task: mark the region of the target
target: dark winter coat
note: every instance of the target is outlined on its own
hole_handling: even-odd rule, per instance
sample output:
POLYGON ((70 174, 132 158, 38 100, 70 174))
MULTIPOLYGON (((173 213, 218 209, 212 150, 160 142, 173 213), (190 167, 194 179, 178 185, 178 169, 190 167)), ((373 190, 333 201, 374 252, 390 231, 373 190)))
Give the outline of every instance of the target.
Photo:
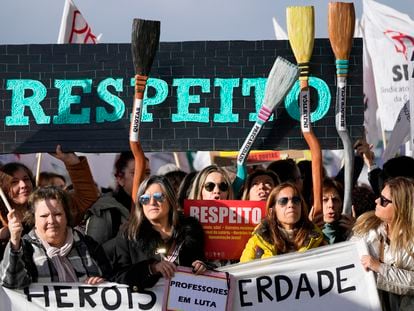
POLYGON ((161 276, 160 274, 152 275, 149 268, 150 264, 161 260, 160 254, 156 254, 156 250, 161 247, 165 247, 168 253, 171 248, 182 243, 178 257, 175 262, 177 265, 190 267, 195 260, 199 260, 204 261, 204 232, 202 227, 196 218, 180 216, 179 223, 173 231, 172 238, 166 242, 162 239, 160 235, 147 220, 144 221, 138 234, 135 241, 128 239, 125 233, 120 234, 116 239, 116 243, 115 256, 113 264, 115 277, 113 281, 131 286, 134 291, 139 291, 154 286, 161 276))

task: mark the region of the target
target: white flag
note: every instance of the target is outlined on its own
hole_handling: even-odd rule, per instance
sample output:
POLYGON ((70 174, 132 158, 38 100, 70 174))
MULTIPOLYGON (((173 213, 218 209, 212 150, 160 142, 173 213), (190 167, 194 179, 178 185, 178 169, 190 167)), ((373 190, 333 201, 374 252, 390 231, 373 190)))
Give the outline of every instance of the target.
MULTIPOLYGON (((379 112, 379 117, 384 130, 389 131, 393 129, 394 125, 404 103, 408 101, 408 79, 409 75, 407 65, 407 60, 405 54, 408 47, 414 44, 414 22, 405 14, 371 0, 363 0, 363 14, 362 19, 364 43, 372 63, 372 71, 375 83, 375 91, 379 112)), ((368 96, 368 108, 374 103, 368 96)), ((365 63, 364 66, 364 84, 367 83, 365 75, 365 63)))
POLYGON ((382 159, 384 163, 388 160, 396 156, 401 146, 406 143, 409 139, 410 129, 410 111, 409 102, 406 102, 402 108, 399 114, 392 132, 382 156, 382 159))
POLYGON ((92 32, 90 27, 80 12, 77 8, 72 0, 66 0, 61 23, 58 40, 58 44, 71 43, 87 43, 94 44, 98 43, 100 36, 95 36, 92 32))
POLYGON ((276 18, 273 17, 272 20, 273 20, 273 24, 275 33, 276 40, 288 40, 288 37, 286 32, 279 24, 276 19, 276 18))

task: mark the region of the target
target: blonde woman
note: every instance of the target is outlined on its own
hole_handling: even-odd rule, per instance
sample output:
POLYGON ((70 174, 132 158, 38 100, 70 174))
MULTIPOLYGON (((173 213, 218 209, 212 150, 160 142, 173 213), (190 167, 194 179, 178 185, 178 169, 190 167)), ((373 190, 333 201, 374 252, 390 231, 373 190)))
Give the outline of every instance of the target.
POLYGON ((396 177, 386 182, 380 196, 376 201, 376 211, 365 213, 359 217, 353 229, 353 236, 351 240, 363 239, 368 244, 369 254, 362 256, 361 262, 366 270, 374 271, 377 277, 377 285, 382 302, 383 310, 414 310, 414 249, 413 245, 414 229, 414 180, 404 177, 396 177))
POLYGON ((216 165, 209 165, 202 170, 197 174, 195 178, 189 195, 189 199, 198 200, 232 200, 234 197, 230 179, 227 172, 222 168, 216 165))

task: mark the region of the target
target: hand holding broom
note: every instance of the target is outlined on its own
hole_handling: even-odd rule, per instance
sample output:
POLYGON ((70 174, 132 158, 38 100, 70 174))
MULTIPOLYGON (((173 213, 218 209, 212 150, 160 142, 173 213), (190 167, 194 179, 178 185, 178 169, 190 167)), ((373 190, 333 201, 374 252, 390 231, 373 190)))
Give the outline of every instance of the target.
POLYGON ((234 192, 238 193, 247 175, 245 164, 250 150, 262 128, 265 122, 267 122, 277 105, 281 102, 296 80, 298 76, 298 67, 281 57, 277 57, 269 74, 266 85, 264 99, 256 121, 238 153, 237 160, 237 175, 233 185, 234 192))
POLYGON ((147 79, 154 59, 159 42, 160 30, 160 22, 138 19, 134 19, 132 29, 132 42, 131 40, 132 55, 135 71, 135 93, 129 137, 130 147, 135 159, 135 165, 132 195, 133 202, 136 203, 136 199, 138 188, 144 176, 145 164, 145 157, 139 139, 139 131, 141 119, 141 111, 147 79))
POLYGON ((354 156, 353 144, 346 128, 346 92, 348 69, 348 62, 352 45, 355 23, 355 12, 353 3, 329 2, 328 21, 328 29, 330 42, 336 58, 337 80, 336 107, 336 127, 338 134, 342 141, 344 149, 344 163, 345 167, 344 190, 344 196, 343 213, 351 216, 352 210, 352 196, 354 156))
POLYGON ((322 212, 322 154, 319 142, 312 130, 310 116, 310 95, 308 82, 309 74, 309 64, 313 49, 314 39, 314 10, 313 6, 305 6, 301 7, 287 7, 287 26, 289 41, 300 70, 300 74, 299 78, 300 84, 300 95, 301 129, 304 137, 309 147, 311 153, 312 165, 313 197, 313 206, 311 218, 322 212))

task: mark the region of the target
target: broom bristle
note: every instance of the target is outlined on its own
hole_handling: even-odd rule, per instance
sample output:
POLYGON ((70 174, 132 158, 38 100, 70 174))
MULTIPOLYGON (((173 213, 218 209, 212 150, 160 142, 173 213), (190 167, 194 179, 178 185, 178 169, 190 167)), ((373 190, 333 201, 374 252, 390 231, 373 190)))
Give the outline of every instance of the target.
POLYGON ((296 60, 300 64, 309 62, 312 54, 314 43, 314 10, 313 6, 293 6, 287 8, 287 28, 289 41, 296 60))
POLYGON ((328 27, 329 37, 332 48, 335 55, 336 59, 345 60, 349 59, 349 57, 352 47, 352 42, 354 33, 355 23, 355 12, 353 3, 334 2, 329 3, 328 20, 328 27))
POLYGON ((155 21, 138 19, 134 19, 132 29, 132 36, 131 45, 133 62, 136 74, 141 75, 148 76, 158 47, 160 34, 160 21, 155 21))
POLYGON ((273 110, 276 106, 284 98, 295 82, 297 80, 299 71, 298 67, 285 59, 281 57, 277 57, 271 70, 268 77, 265 90, 265 94, 263 103, 269 110, 273 110))

